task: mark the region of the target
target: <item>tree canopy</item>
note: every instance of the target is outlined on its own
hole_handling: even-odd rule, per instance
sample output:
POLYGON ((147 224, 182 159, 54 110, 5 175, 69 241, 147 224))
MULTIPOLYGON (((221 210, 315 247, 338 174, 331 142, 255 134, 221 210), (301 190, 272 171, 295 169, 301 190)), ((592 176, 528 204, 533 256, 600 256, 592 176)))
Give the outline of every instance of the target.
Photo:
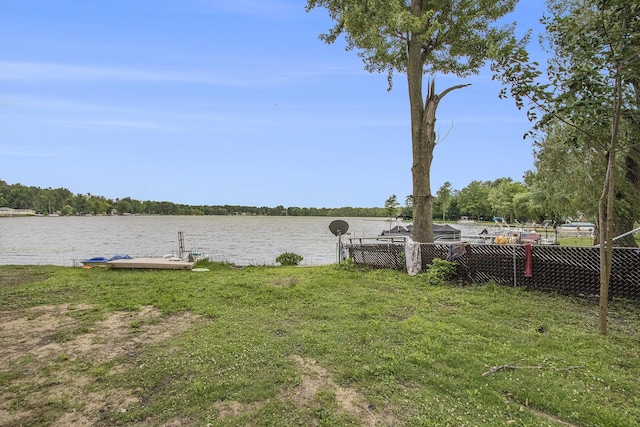
MULTIPOLYGON (((574 179, 573 188, 600 188, 596 198, 591 197, 591 211, 597 206, 601 284, 599 329, 601 333, 606 333, 607 293, 612 264, 613 236, 630 230, 638 218, 638 196, 640 188, 640 159, 638 155, 640 90, 638 86, 640 79, 640 6, 636 0, 547 0, 549 15, 543 19, 546 30, 546 39, 552 54, 545 73, 538 68, 538 64, 529 61, 525 45, 527 39, 512 43, 508 49, 503 50, 501 60, 494 65, 497 75, 507 86, 519 107, 523 107, 526 99, 530 100, 529 118, 537 121, 537 111, 543 115, 533 129, 542 132, 537 166, 548 164, 552 169, 565 171, 574 179)), ((554 178, 543 169, 539 175, 550 184, 554 178)), ((636 245, 632 238, 630 244, 636 245)))
POLYGON ((454 85, 437 94, 435 86, 435 75, 440 74, 452 74, 463 78, 478 72, 485 62, 509 40, 513 32, 513 26, 496 27, 494 23, 513 10, 517 0, 441 0, 437 1, 413 0, 307 0, 307 10, 320 7, 325 8, 335 24, 328 32, 320 36, 321 40, 332 44, 343 34, 348 50, 357 49, 366 69, 371 72, 387 72, 389 89, 392 89, 394 72, 406 74, 409 93, 409 101, 411 114, 414 239, 420 242, 433 242, 432 218, 433 200, 430 179, 430 171, 435 146, 437 141, 435 129, 437 107, 442 98, 452 91, 465 87, 467 84, 454 85), (423 75, 429 75, 426 97, 423 91, 423 75))

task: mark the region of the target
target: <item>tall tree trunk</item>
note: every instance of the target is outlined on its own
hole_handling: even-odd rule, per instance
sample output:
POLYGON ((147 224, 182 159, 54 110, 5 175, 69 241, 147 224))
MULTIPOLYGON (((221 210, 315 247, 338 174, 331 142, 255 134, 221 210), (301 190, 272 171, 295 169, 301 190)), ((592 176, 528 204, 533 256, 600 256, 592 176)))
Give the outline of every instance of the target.
POLYGON ((430 177, 430 172, 436 140, 435 129, 436 113, 438 101, 438 97, 435 93, 435 81, 430 81, 428 92, 422 114, 418 123, 418 132, 413 138, 413 162, 412 169, 414 205, 414 218, 413 239, 418 242, 434 242, 433 227, 433 196, 431 192, 430 177))
MULTIPOLYGON (((431 212, 429 180, 430 160, 426 165, 427 150, 424 142, 425 138, 424 129, 422 125, 424 112, 422 87, 423 81, 423 67, 422 48, 419 39, 410 37, 408 43, 408 56, 407 79, 409 95, 411 122, 412 154, 413 159, 412 168, 413 200, 413 239, 418 242, 433 242, 432 220, 430 216, 431 212)), ((412 14, 416 16, 421 15, 422 2, 414 0, 412 4, 412 14)))
MULTIPOLYGON (((430 189, 428 180, 424 182, 424 176, 429 174, 429 166, 424 164, 425 151, 423 129, 422 124, 424 111, 422 90, 424 61, 422 55, 422 46, 418 37, 410 33, 408 41, 407 81, 408 85, 410 107, 411 125, 412 151, 413 160, 412 167, 413 201, 413 239, 418 242, 429 242, 433 240, 432 229, 430 235, 425 233, 425 230, 433 228, 429 225, 432 221, 429 216, 431 210, 429 202, 430 189)), ((422 0, 411 0, 411 13, 415 16, 422 16, 422 0)))
POLYGON ((600 334, 605 335, 607 331, 608 305, 608 294, 612 264, 613 246, 613 224, 615 193, 616 159, 616 155, 622 99, 622 90, 620 72, 620 66, 618 65, 616 76, 614 106, 611 130, 611 138, 609 148, 607 169, 603 191, 599 203, 600 271, 600 285, 599 308, 598 329, 600 334))
MULTIPOLYGON (((468 86, 468 84, 454 86, 447 89, 439 95, 435 93, 435 80, 430 80, 427 97, 423 100, 423 79, 424 65, 431 53, 422 43, 421 39, 415 34, 409 34, 407 47, 408 51, 407 74, 411 120, 411 131, 413 160, 412 167, 413 199, 413 238, 416 242, 433 243, 433 196, 431 192, 430 177, 430 172, 436 140, 435 125, 437 108, 440 101, 446 94, 456 89, 468 86)), ((411 0, 411 14, 419 18, 423 13, 423 0, 411 0)))
POLYGON ((415 69, 415 74, 407 72, 409 89, 411 110, 413 162, 412 169, 413 191, 413 239, 417 242, 429 243, 434 241, 433 228, 433 197, 430 182, 430 171, 433 158, 433 154, 437 140, 435 129, 437 108, 440 101, 445 95, 454 90, 469 86, 469 84, 463 84, 450 87, 437 95, 435 91, 435 80, 430 80, 426 99, 422 105, 422 63, 420 63, 419 72, 415 69), (419 84, 411 78, 420 80, 419 84), (418 94, 416 87, 421 88, 418 94))

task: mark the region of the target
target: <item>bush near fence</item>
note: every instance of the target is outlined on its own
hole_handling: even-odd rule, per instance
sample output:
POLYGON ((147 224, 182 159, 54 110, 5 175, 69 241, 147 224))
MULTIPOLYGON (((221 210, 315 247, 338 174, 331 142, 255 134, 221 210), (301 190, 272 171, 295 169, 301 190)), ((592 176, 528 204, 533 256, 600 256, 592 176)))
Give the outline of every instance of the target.
MULTIPOLYGON (((550 245, 532 245, 532 276, 525 277, 525 245, 468 244, 466 248, 466 254, 456 260, 458 267, 457 275, 453 280, 468 283, 485 283, 490 282, 510 286, 518 286, 533 290, 558 293, 574 296, 599 296, 600 279, 599 248, 590 247, 569 247, 550 245)), ((622 298, 640 301, 640 250, 636 248, 614 248, 609 293, 610 298, 622 298)), ((404 244, 351 244, 349 248, 349 254, 355 264, 383 268, 405 269, 404 244)), ((449 245, 441 244, 420 244, 422 271, 426 270, 434 258, 447 259, 449 245)))

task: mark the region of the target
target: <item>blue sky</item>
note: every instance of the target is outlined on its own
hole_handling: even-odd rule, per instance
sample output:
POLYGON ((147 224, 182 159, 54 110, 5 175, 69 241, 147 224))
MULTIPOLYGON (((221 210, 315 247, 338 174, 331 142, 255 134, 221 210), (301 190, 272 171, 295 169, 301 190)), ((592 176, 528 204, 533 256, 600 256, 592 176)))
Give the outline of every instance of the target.
MULTIPOLYGON (((91 0, 0 0, 0 179, 12 184, 69 189, 76 193, 201 205, 298 206, 302 207, 381 206, 392 193, 401 201, 412 192, 410 123, 405 75, 396 75, 392 92, 387 92, 386 75, 368 74, 356 52, 346 52, 342 42, 328 46, 317 39, 333 25, 324 9, 306 12, 304 0, 91 0)), ((523 173, 533 167, 532 146, 521 137, 530 127, 523 111, 517 111, 512 100, 498 100, 499 85, 488 70, 466 81, 473 86, 447 94, 439 106, 437 128, 440 136, 431 173, 433 193, 447 180, 459 191, 474 180, 493 180, 505 176, 521 181, 523 173)), ((542 0, 523 0, 509 21, 517 21, 520 33, 535 26, 543 11, 542 0)), ((460 80, 438 75, 435 83, 440 91, 460 80)))

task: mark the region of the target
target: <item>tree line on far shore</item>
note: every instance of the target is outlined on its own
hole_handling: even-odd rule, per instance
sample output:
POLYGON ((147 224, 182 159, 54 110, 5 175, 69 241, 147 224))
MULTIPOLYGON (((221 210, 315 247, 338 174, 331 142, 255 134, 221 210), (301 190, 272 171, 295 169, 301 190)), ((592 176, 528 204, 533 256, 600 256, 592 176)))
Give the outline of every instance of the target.
POLYGON ((270 207, 264 206, 260 207, 233 205, 191 205, 179 204, 167 201, 141 201, 128 197, 113 199, 91 194, 75 194, 65 188, 42 188, 18 184, 8 184, 0 179, 0 207, 8 207, 16 209, 30 209, 41 215, 57 214, 65 216, 74 215, 109 215, 113 214, 148 215, 253 215, 276 216, 329 216, 352 217, 385 217, 386 213, 385 209, 381 207, 364 208, 358 207, 324 208, 306 207, 286 207, 282 206, 270 207))
MULTIPOLYGON (((0 179, 0 207, 8 207, 16 209, 30 209, 41 215, 57 214, 65 216, 74 215, 250 215, 277 216, 311 216, 403 218, 412 220, 413 212, 412 195, 406 196, 402 205, 392 195, 393 203, 386 201, 384 207, 350 207, 328 208, 302 207, 263 207, 232 205, 187 205, 164 201, 142 201, 126 197, 113 200, 100 196, 89 194, 75 194, 65 188, 41 188, 19 184, 8 184, 0 179)), ((456 221, 464 216, 479 220, 492 218, 496 216, 504 217, 507 221, 540 222, 546 219, 563 220, 565 216, 571 216, 569 212, 550 212, 532 199, 527 185, 509 178, 499 178, 493 181, 473 181, 461 190, 454 189, 451 183, 445 182, 437 192, 434 202, 433 218, 437 220, 456 221)))

